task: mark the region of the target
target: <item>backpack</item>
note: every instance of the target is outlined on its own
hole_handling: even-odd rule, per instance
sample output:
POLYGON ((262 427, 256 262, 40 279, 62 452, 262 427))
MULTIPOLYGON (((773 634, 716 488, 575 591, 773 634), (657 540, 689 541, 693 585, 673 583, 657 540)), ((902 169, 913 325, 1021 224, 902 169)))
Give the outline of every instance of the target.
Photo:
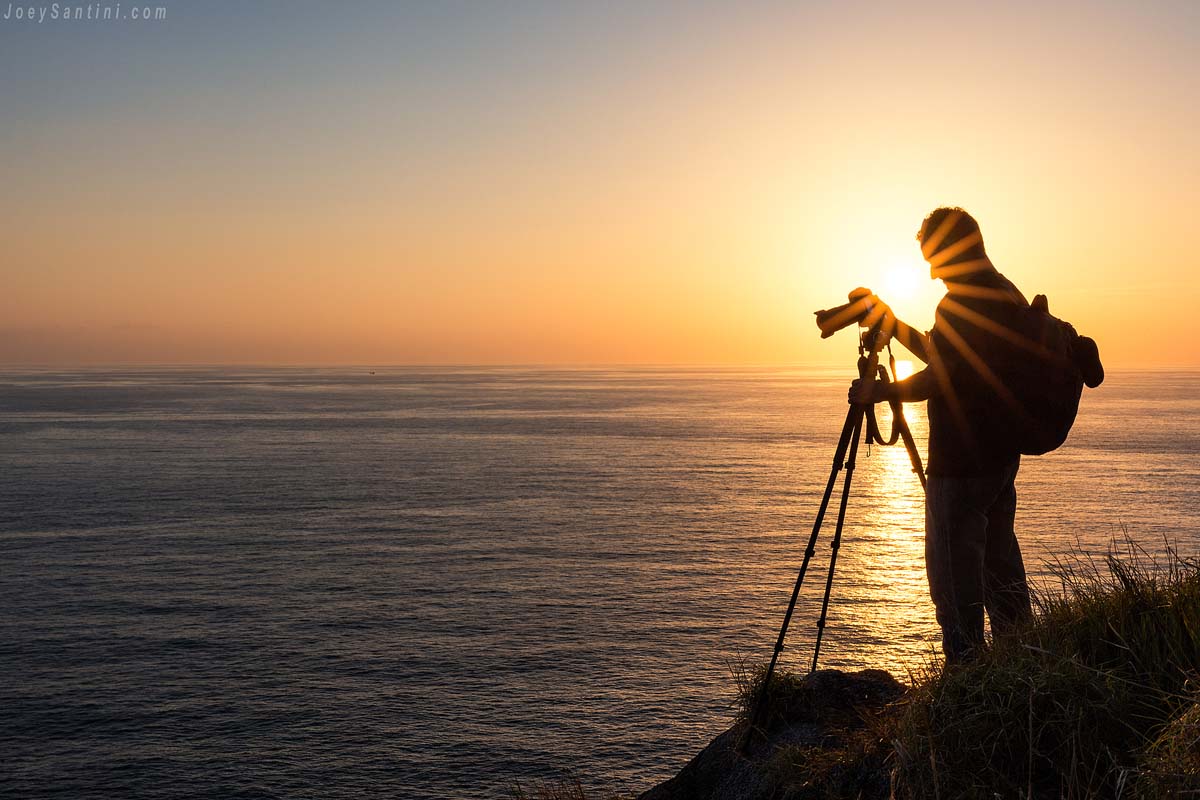
POLYGON ((1104 374, 1096 342, 1091 338, 1079 335, 1071 324, 1049 314, 1046 295, 1037 295, 1029 306, 1014 306, 1011 328, 1017 335, 1013 340, 1014 357, 1010 359, 1004 382, 1014 396, 1008 402, 1009 418, 1005 426, 1019 452, 1028 455, 1040 455, 1058 448, 1066 439, 1077 414, 1083 385, 1093 389, 1102 383, 1104 374))

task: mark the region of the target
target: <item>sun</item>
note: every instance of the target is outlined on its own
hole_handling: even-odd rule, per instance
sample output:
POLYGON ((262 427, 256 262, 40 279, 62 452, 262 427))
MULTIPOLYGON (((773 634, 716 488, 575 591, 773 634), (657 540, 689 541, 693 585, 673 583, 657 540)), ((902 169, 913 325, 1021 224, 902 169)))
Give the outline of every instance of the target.
POLYGON ((900 319, 922 330, 928 329, 932 324, 933 312, 944 291, 944 287, 939 283, 930 279, 928 266, 921 257, 919 251, 914 247, 914 252, 893 253, 879 258, 873 271, 874 283, 871 287, 893 310, 900 319))
POLYGON ((896 257, 885 264, 882 271, 882 283, 877 293, 889 303, 913 301, 927 282, 928 275, 922 273, 922 262, 920 258, 896 257))

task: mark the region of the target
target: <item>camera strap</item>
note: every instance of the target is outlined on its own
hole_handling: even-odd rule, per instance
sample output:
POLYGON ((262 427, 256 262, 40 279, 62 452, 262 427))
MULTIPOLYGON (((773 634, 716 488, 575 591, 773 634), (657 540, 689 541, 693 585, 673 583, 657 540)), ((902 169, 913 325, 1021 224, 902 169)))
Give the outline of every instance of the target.
MULTIPOLYGON (((899 442, 903 412, 901 400, 896 399, 889 401, 892 411, 892 426, 890 435, 886 440, 881 434, 875 412, 874 403, 866 408, 867 442, 868 446, 874 443, 884 446, 891 446, 899 442)), ((877 365, 877 376, 880 381, 886 384, 892 382, 896 368, 890 340, 887 345, 889 356, 889 366, 892 373, 889 377, 888 368, 881 364, 877 365)))

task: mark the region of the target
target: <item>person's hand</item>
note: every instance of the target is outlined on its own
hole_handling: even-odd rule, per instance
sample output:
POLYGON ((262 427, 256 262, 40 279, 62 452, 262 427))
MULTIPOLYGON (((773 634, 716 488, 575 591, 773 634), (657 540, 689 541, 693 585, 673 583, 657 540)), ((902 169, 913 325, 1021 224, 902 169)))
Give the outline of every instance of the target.
POLYGON ((881 319, 884 325, 894 324, 894 316, 889 305, 868 288, 859 286, 847 295, 850 302, 860 301, 864 303, 864 314, 872 319, 872 324, 878 324, 881 319))
POLYGON ((848 390, 848 404, 874 404, 888 399, 888 384, 877 380, 855 379, 848 390))

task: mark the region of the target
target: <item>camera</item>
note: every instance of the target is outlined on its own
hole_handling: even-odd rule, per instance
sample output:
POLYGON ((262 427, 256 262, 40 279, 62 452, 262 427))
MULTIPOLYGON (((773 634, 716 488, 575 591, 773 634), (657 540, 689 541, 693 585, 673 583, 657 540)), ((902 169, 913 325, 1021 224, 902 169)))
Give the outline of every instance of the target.
POLYGON ((869 353, 878 353, 890 343, 895 326, 887 321, 891 315, 890 308, 868 288, 858 287, 848 294, 848 303, 832 308, 814 312, 817 324, 821 332, 821 338, 828 338, 838 331, 854 323, 863 328, 860 334, 860 350, 869 353))
MULTIPOLYGON (((821 332, 821 338, 827 338, 853 323, 857 323, 866 327, 866 320, 873 310, 880 308, 886 311, 887 307, 870 289, 860 287, 851 291, 848 296, 849 302, 833 308, 815 311, 816 322, 821 332)), ((883 315, 877 312, 876 316, 881 319, 883 315)))

